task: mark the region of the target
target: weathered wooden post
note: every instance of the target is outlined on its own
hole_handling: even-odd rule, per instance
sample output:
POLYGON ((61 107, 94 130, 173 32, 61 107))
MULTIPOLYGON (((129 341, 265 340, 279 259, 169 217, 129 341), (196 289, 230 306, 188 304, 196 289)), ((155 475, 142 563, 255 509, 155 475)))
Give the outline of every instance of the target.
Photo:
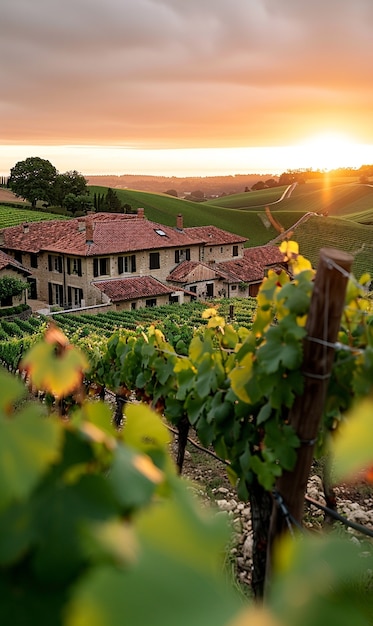
MULTIPOLYGON (((276 492, 282 499, 287 510, 295 521, 301 525, 304 512, 304 498, 313 458, 314 447, 322 417, 326 393, 334 357, 334 345, 337 339, 343 310, 347 283, 353 260, 352 256, 342 251, 328 248, 321 249, 306 327, 307 335, 304 341, 304 351, 302 367, 304 378, 304 390, 302 396, 297 397, 289 414, 289 422, 294 428, 301 443, 298 452, 295 468, 291 471, 284 471, 276 484, 276 492)), ((275 502, 274 502, 269 535, 269 551, 267 557, 267 582, 270 575, 273 544, 288 528, 287 521, 275 502)))

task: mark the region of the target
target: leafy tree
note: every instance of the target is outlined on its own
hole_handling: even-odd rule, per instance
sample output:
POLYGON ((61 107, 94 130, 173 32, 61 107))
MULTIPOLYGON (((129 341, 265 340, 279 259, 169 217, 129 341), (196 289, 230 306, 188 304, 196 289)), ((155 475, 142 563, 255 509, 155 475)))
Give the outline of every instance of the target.
POLYGON ((255 191, 256 190, 262 190, 266 188, 266 184, 262 181, 261 180, 259 181, 253 185, 252 185, 251 189, 255 191))
POLYGON ((83 175, 74 170, 75 171, 68 171, 62 174, 58 174, 55 180, 54 189, 54 202, 58 205, 68 208, 65 201, 66 197, 69 195, 77 196, 88 195, 87 182, 83 175))
POLYGON ((29 285, 25 282, 10 276, 5 276, 0 279, 0 301, 5 300, 11 297, 20 295, 24 291, 28 289, 29 285))
POLYGON ((168 195, 175 196, 173 197, 178 197, 178 192, 174 189, 170 189, 165 192, 168 195))
POLYGON ((92 209, 94 207, 94 203, 92 199, 89 195, 84 194, 78 195, 73 194, 75 193, 70 193, 65 196, 64 200, 64 204, 66 208, 74 215, 77 211, 85 212, 92 209))
POLYGON ((29 201, 34 209, 38 200, 44 201, 49 203, 53 202, 54 194, 54 186, 58 173, 55 167, 47 160, 37 157, 30 157, 25 160, 17 162, 10 172, 9 186, 16 195, 29 201))

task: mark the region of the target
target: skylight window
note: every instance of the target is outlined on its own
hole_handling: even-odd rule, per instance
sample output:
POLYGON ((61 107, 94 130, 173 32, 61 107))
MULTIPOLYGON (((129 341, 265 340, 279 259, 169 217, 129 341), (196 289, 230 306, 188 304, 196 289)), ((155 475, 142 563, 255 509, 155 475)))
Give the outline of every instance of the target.
POLYGON ((155 229, 155 231, 158 235, 162 236, 166 236, 166 233, 161 229, 155 229))

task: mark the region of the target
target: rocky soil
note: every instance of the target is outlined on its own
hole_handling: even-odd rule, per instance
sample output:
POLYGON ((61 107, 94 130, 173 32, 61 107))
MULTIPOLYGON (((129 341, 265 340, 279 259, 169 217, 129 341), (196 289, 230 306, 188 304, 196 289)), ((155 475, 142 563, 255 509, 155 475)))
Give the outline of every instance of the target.
MULTIPOLYGON (((237 580, 245 587, 250 588, 252 560, 252 548, 253 544, 250 508, 248 504, 239 501, 234 489, 227 478, 224 465, 217 461, 211 456, 188 443, 183 471, 183 475, 192 482, 192 488, 196 494, 206 505, 214 507, 219 511, 224 512, 230 518, 233 529, 233 538, 227 558, 237 580)), ((352 486, 340 486, 335 488, 335 494, 337 498, 337 511, 350 521, 365 526, 373 531, 373 486, 363 483, 352 486)), ((306 504, 304 526, 314 531, 322 530, 324 522, 324 512, 311 504, 306 504)), ((318 474, 313 473, 310 478, 307 490, 307 495, 321 504, 325 505, 322 482, 318 474)), ((360 541, 364 536, 354 529, 345 527, 353 541, 360 541)))

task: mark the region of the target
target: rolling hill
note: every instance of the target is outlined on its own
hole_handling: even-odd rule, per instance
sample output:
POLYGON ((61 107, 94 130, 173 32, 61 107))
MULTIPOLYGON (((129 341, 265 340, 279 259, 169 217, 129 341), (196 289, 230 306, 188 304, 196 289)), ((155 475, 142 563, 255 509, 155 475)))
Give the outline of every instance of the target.
MULTIPOLYGON (((126 189, 114 189, 123 206, 128 203, 135 210, 140 207, 145 208, 145 216, 152 221, 175 227, 177 215, 182 213, 185 227, 213 224, 225 230, 247 237, 247 246, 251 247, 281 240, 279 233, 269 220, 265 210, 268 205, 271 212, 284 231, 291 230, 288 235, 299 242, 302 253, 316 265, 320 247, 337 247, 355 255, 353 270, 357 277, 367 271, 373 276, 373 185, 356 183, 348 179, 338 179, 331 182, 313 181, 297 185, 290 196, 279 201, 287 187, 279 187, 231 195, 199 203, 164 194, 126 189)), ((28 220, 57 218, 60 216, 35 212, 21 213, 21 209, 8 207, 1 208, 2 226, 10 225, 28 220), (10 222, 5 223, 7 215, 10 222)), ((108 188, 100 186, 88 186, 91 194, 106 194, 108 188)))

